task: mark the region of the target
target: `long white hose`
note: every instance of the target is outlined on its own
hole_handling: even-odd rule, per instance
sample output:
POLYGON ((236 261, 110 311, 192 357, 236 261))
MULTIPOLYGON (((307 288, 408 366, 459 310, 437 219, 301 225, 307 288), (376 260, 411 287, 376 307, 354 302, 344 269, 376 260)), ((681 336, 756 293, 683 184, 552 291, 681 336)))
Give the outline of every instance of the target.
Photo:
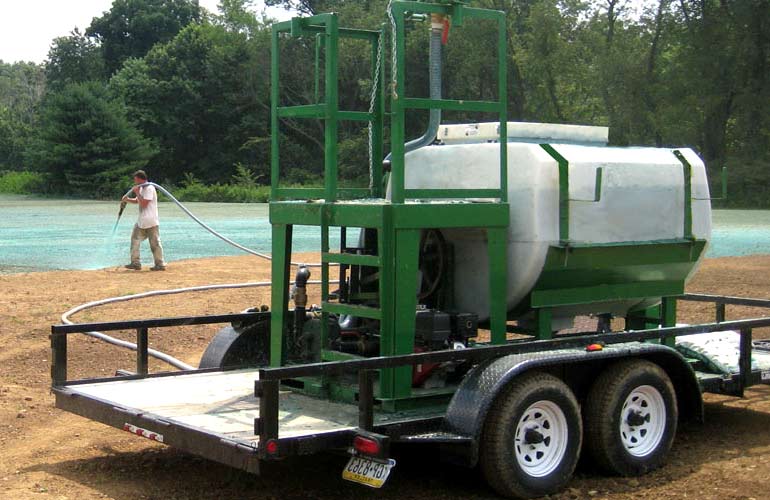
MULTIPOLYGON (((114 303, 152 297, 202 291, 271 286, 272 282, 253 282, 249 283, 207 285, 153 291, 103 299, 86 303, 73 308, 61 315, 62 324, 73 324, 70 318, 73 315, 88 309, 114 303)), ((272 260, 270 255, 259 252, 244 246, 224 236, 206 224, 196 216, 167 190, 163 187, 153 182, 148 182, 140 186, 153 185, 170 199, 186 214, 208 232, 227 243, 251 255, 268 260, 272 260)), ((170 355, 154 349, 148 349, 148 355, 182 370, 193 370, 196 368, 170 355)), ((106 342, 110 344, 136 351, 137 345, 131 342, 122 340, 97 331, 90 331, 83 334, 106 342)), ((321 263, 304 264, 291 262, 291 266, 321 267, 321 263)), ((320 285, 322 281, 309 281, 307 284, 320 285)), ((126 194, 128 196, 133 190, 129 190, 126 194)))
MULTIPOLYGON (((98 300, 86 303, 73 308, 61 315, 62 324, 73 324, 70 318, 73 315, 88 309, 105 305, 139 299, 166 295, 170 295, 193 292, 228 289, 263 287, 271 286, 272 282, 252 282, 250 283, 226 284, 205 285, 173 289, 159 290, 98 300)), ((195 368, 168 354, 152 349, 148 349, 148 355, 167 363, 182 370, 194 370, 195 368)), ((122 340, 97 331, 90 331, 83 334, 99 339, 108 343, 135 351, 138 346, 134 343, 122 340)), ((309 281, 308 284, 320 284, 322 281, 309 281)))
MULTIPOLYGON (((146 182, 138 187, 153 186, 157 188, 173 202, 186 214, 207 231, 216 237, 236 248, 255 256, 268 260, 272 260, 271 256, 257 251, 244 246, 219 233, 197 217, 167 190, 163 187, 153 182, 146 182)), ((304 264, 295 262, 291 262, 291 266, 321 267, 321 263, 304 264)), ((133 192, 133 188, 126 193, 126 196, 133 192)))

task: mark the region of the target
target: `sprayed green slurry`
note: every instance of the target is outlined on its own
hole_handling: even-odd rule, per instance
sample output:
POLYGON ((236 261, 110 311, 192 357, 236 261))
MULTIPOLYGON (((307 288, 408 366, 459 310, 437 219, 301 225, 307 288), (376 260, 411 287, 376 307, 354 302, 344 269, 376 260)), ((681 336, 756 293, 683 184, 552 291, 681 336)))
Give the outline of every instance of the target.
MULTIPOLYGON (((0 200, 0 273, 40 271, 58 269, 95 269, 127 264, 130 234, 137 217, 137 207, 128 206, 113 235, 119 203, 77 200, 57 200, 2 196, 0 200)), ((236 241, 256 250, 270 253, 270 227, 267 217, 267 204, 186 203, 187 207, 214 228, 236 241)), ((173 204, 162 202, 159 207, 161 220, 161 235, 167 259, 172 262, 183 259, 244 254, 204 231, 173 204)), ((316 228, 296 227, 294 249, 299 252, 317 250, 320 243, 320 234, 316 228)), ((149 248, 145 243, 142 248, 143 258, 148 264, 152 261, 149 248)))
MULTIPOLYGON (((0 273, 37 271, 55 269, 93 269, 126 264, 131 227, 136 218, 136 207, 128 206, 114 236, 110 237, 118 209, 118 203, 74 200, 54 200, 0 195, 0 273)), ((770 254, 770 210, 715 210, 714 215, 714 235, 706 256, 715 257, 761 254, 770 254)), ((189 207, 205 221, 236 241, 270 253, 270 227, 267 218, 267 204, 188 203, 189 207)), ((192 258, 243 254, 203 231, 171 203, 161 203, 162 236, 167 255, 171 261, 192 258)), ((300 252, 317 250, 320 242, 320 231, 316 228, 297 226, 294 230, 294 250, 300 252)), ((149 248, 144 252, 149 261, 149 248)))

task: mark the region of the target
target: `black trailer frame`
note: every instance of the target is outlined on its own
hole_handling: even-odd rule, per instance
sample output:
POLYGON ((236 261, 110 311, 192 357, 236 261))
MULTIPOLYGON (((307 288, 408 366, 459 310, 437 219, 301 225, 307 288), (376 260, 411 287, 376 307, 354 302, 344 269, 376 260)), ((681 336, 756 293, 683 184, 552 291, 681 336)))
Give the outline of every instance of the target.
POLYGON ((77 391, 79 386, 119 381, 176 377, 189 375, 226 372, 221 369, 203 369, 178 372, 148 373, 148 338, 150 329, 190 325, 204 325, 257 319, 263 312, 205 316, 181 317, 102 323, 89 323, 52 326, 50 339, 52 350, 52 387, 58 408, 137 434, 234 467, 258 474, 260 461, 314 453, 329 449, 343 449, 350 446, 354 436, 360 434, 375 435, 386 445, 393 441, 428 442, 462 446, 473 442, 474 438, 447 431, 442 413, 379 422, 375 419, 374 370, 427 363, 465 361, 476 363, 515 354, 521 355, 569 350, 585 355, 585 348, 592 344, 600 344, 611 349, 620 345, 656 340, 662 342, 673 337, 729 330, 740 331, 739 371, 735 374, 700 378, 700 391, 741 397, 746 388, 759 383, 770 384, 770 374, 751 369, 753 329, 770 327, 770 317, 726 321, 726 305, 770 308, 770 300, 712 295, 690 294, 681 296, 676 300, 713 303, 715 307, 715 322, 685 326, 605 333, 577 333, 563 334, 551 340, 515 339, 503 345, 488 345, 459 350, 445 350, 386 357, 380 357, 255 369, 254 394, 259 403, 252 439, 232 439, 225 435, 170 421, 162 416, 132 408, 122 408, 100 397, 85 396, 77 391), (357 424, 337 430, 289 437, 279 437, 279 394, 282 381, 299 378, 352 373, 358 374, 358 393, 357 424), (132 330, 137 331, 136 373, 113 377, 67 380, 67 340, 69 335, 94 331, 132 330), (162 429, 162 434, 147 429, 162 429))

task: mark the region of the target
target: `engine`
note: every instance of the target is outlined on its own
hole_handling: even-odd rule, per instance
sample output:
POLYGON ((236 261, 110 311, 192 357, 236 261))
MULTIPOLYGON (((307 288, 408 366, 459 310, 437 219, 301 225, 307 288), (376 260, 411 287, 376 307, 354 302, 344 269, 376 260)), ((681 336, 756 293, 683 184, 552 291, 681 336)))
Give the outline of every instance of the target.
MULTIPOLYGON (((453 309, 449 278, 452 250, 439 231, 429 230, 424 232, 420 245, 420 270, 417 291, 418 309, 415 313, 414 353, 451 349, 463 349, 471 345, 478 334, 478 314, 453 309)), ((378 320, 329 314, 327 328, 327 344, 323 347, 322 334, 322 313, 316 308, 305 309, 306 295, 303 287, 308 278, 307 269, 301 268, 297 282, 303 285, 294 289, 293 297, 297 306, 287 337, 289 356, 296 362, 320 362, 322 349, 363 357, 380 356, 380 325, 378 320)), ((334 294, 341 302, 375 306, 379 278, 377 269, 364 266, 343 266, 340 273, 344 278, 334 294)), ((453 379, 462 375, 469 368, 463 363, 431 363, 414 366, 413 387, 441 387, 453 379)), ((373 255, 377 248, 376 231, 363 230, 357 247, 345 249, 350 253, 373 255)))

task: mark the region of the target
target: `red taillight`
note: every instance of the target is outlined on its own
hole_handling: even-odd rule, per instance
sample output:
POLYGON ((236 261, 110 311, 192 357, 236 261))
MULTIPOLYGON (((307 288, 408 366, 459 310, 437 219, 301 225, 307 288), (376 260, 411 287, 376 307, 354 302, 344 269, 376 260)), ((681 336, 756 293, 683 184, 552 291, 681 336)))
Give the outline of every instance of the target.
POLYGON ((357 451, 363 454, 370 455, 374 456, 380 454, 381 450, 380 444, 377 440, 370 438, 362 436, 355 436, 353 443, 353 448, 357 451))
POLYGON ((603 350, 604 345, 597 343, 593 344, 591 344, 586 347, 586 351, 590 352, 594 352, 603 350))
POLYGON ((267 441, 265 448, 268 454, 274 454, 278 452, 278 442, 272 439, 267 441))

